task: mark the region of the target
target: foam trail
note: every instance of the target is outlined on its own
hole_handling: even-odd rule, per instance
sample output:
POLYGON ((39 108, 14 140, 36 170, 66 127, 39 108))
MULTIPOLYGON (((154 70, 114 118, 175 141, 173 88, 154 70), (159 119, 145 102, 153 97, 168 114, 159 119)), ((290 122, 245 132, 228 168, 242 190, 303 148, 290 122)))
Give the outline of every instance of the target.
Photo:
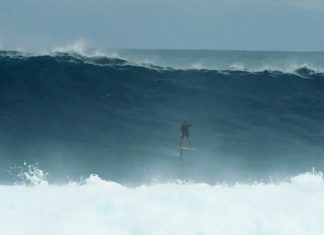
POLYGON ((278 184, 238 184, 234 186, 219 185, 166 183, 132 188, 128 188, 113 182, 105 181, 94 175, 90 176, 82 185, 73 183, 61 186, 44 184, 30 187, 26 186, 0 186, 0 225, 2 233, 8 235, 25 235, 56 234, 67 235, 94 234, 98 235, 109 234, 119 235, 136 234, 176 235, 181 234, 202 234, 251 235, 257 234, 268 235, 284 234, 289 235, 321 235, 324 231, 323 217, 324 203, 324 181, 321 173, 307 173, 292 178, 288 181, 278 184))

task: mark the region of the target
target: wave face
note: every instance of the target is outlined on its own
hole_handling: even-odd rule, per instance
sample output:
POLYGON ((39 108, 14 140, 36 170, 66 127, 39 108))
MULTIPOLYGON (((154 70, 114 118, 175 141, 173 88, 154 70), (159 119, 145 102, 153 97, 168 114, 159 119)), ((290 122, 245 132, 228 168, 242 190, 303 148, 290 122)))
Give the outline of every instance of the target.
POLYGON ((0 225, 3 233, 9 235, 47 235, 112 234, 116 235, 137 234, 145 235, 150 234, 165 235, 192 234, 260 235, 274 235, 278 234, 297 235, 322 235, 324 230, 323 221, 323 212, 324 208, 323 195, 324 182, 322 174, 307 173, 290 178, 287 182, 276 184, 237 184, 233 186, 221 185, 166 183, 162 184, 144 185, 133 188, 126 187, 116 183, 105 181, 93 175, 80 184, 72 183, 60 186, 43 184, 31 187, 23 186, 0 186, 0 225))
MULTIPOLYGON (((275 68, 273 64, 262 70, 236 66, 214 69, 210 68, 178 66, 183 58, 187 64, 195 64, 195 56, 186 51, 154 52, 168 62, 166 52, 178 57, 174 67, 161 63, 150 63, 151 57, 146 56, 149 63, 143 64, 138 58, 153 52, 137 52, 137 57, 124 54, 119 57, 89 56, 72 53, 57 53, 45 55, 3 51, 0 54, 0 181, 5 182, 15 181, 18 169, 25 162, 32 164, 38 163, 49 175, 49 181, 61 181, 70 178, 74 179, 94 173, 119 183, 140 184, 153 180, 161 181, 178 179, 195 182, 214 183, 224 181, 240 181, 270 177, 284 177, 306 171, 314 167, 319 170, 323 169, 324 115, 323 103, 324 97, 324 76, 319 65, 324 59, 323 53, 293 54, 300 65, 290 72, 275 68), (177 147, 179 140, 179 126, 184 119, 197 125, 191 129, 192 141, 197 150, 184 153, 184 159, 180 162, 177 147)), ((261 64, 253 56, 255 52, 222 52, 228 64, 240 64, 238 59, 243 58, 250 63, 261 64)), ((263 56, 265 62, 280 56, 286 65, 294 62, 290 53, 280 53, 275 56, 259 52, 257 59, 263 56)), ((209 62, 210 52, 205 52, 204 60, 209 62)), ((199 52, 198 65, 204 52, 199 52)))

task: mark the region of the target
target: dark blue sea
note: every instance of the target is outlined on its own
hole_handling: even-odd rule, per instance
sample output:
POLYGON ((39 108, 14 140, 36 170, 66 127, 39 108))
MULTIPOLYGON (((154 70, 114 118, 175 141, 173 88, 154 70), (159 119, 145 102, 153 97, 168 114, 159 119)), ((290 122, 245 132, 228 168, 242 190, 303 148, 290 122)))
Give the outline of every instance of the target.
POLYGON ((90 49, 85 52, 67 51, 39 53, 0 50, 0 215, 6 234, 141 234, 207 234, 276 235, 280 234, 303 235, 323 234, 324 182, 322 174, 324 163, 324 52, 193 51, 187 50, 101 50, 90 49), (195 150, 183 152, 182 159, 178 148, 180 126, 183 121, 191 122, 190 137, 195 150), (46 228, 54 224, 53 233, 48 233, 46 228), (24 221, 15 227, 13 221, 24 221), (285 223, 280 218, 290 218, 285 223), (32 226, 40 223, 40 228, 32 226))

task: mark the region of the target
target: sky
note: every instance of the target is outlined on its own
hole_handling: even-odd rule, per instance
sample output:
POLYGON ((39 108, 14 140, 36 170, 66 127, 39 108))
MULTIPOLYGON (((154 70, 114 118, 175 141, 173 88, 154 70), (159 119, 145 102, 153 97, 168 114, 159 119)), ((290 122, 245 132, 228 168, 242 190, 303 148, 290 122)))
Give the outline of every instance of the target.
POLYGON ((203 49, 226 50, 272 50, 295 51, 324 51, 324 0, 0 0, 0 49, 10 49, 21 50, 62 47, 81 42, 89 47, 102 48, 168 49, 203 49))

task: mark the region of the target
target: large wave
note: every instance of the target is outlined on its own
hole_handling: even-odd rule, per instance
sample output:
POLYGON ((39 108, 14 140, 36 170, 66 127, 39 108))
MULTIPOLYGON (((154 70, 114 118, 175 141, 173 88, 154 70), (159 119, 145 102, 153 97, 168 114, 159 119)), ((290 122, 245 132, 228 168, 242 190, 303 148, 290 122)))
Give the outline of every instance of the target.
MULTIPOLYGON (((231 178, 233 180, 293 174, 306 171, 314 166, 321 171, 324 165, 321 156, 324 137, 323 87, 324 83, 323 75, 317 67, 297 67, 292 74, 284 71, 267 69, 257 72, 239 68, 226 69, 178 68, 165 66, 161 63, 144 64, 126 57, 87 56, 75 53, 58 52, 49 54, 28 53, 1 51, 0 58, 0 160, 2 170, 0 180, 5 181, 9 180, 4 171, 15 165, 21 165, 25 161, 32 163, 38 162, 56 181, 61 177, 77 177, 94 172, 117 182, 135 182, 140 184, 156 176, 159 180, 181 179, 212 183, 231 178), (185 161, 179 162, 179 153, 177 149, 179 124, 184 120, 193 121, 196 125, 192 130, 192 141, 198 150, 185 153, 185 161)), ((173 52, 167 52, 185 58, 186 52, 173 52)), ((228 52, 229 57, 233 58, 233 52, 228 52)), ((170 58, 169 53, 162 58, 170 58)), ((208 51, 205 56, 208 60, 208 51)))

